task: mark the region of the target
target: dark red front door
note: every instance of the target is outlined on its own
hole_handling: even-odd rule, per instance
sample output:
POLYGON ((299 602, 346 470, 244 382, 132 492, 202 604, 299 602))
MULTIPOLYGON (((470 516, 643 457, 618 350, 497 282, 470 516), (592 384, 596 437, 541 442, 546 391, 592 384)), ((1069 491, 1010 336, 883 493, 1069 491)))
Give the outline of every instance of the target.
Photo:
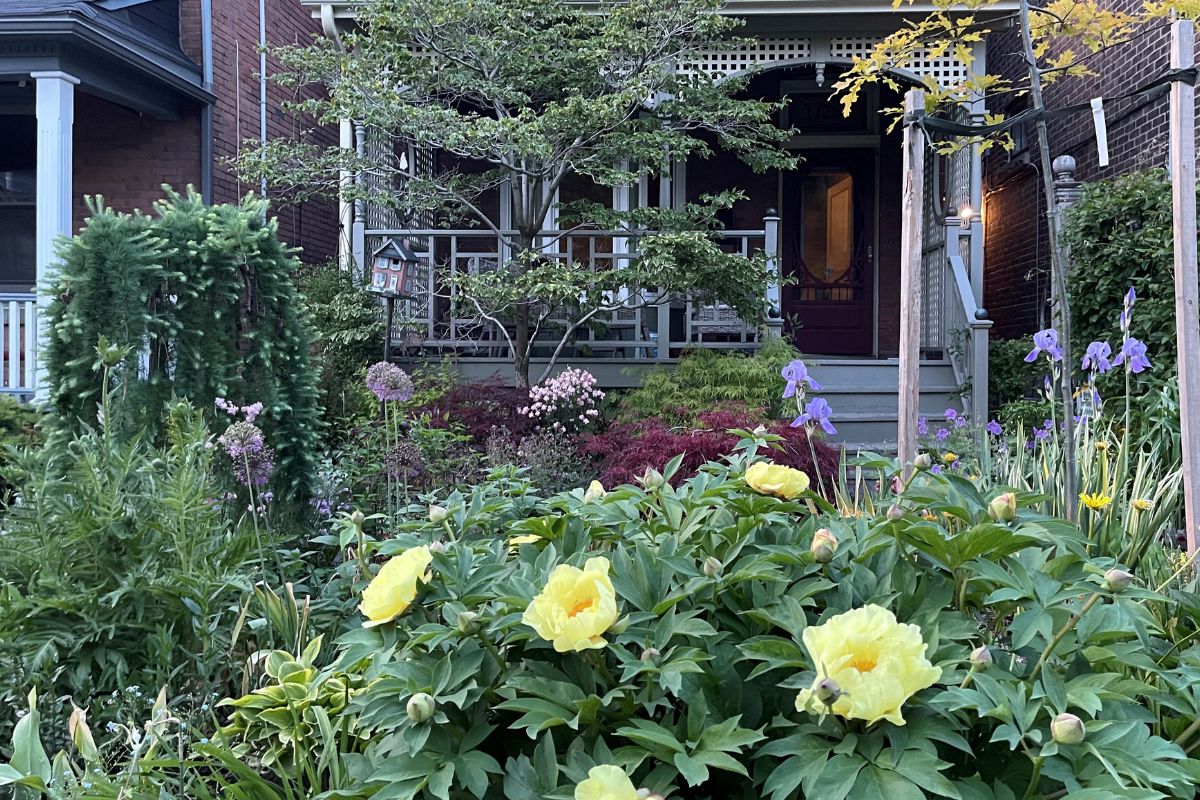
POLYGON ((782 289, 782 303, 785 322, 797 347, 804 353, 839 355, 870 355, 874 349, 873 296, 875 269, 876 158, 873 148, 836 150, 812 150, 802 153, 804 160, 797 171, 783 174, 781 256, 783 273, 794 280, 782 289))

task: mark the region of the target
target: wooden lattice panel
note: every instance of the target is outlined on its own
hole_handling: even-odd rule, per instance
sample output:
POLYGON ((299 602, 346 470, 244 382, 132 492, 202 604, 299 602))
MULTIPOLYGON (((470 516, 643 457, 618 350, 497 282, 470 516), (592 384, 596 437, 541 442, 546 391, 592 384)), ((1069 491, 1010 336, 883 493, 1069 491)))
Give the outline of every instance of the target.
POLYGON ((753 68, 806 60, 811 57, 811 41, 806 37, 764 37, 729 49, 714 49, 701 52, 699 59, 681 65, 680 72, 687 74, 696 73, 708 74, 717 77, 728 76, 746 73, 753 68))
MULTIPOLYGON (((954 86, 969 79, 969 67, 955 57, 951 52, 935 57, 919 52, 911 65, 911 71, 921 77, 930 76, 941 86, 954 86)), ((829 39, 830 59, 837 61, 851 61, 857 58, 867 58, 881 38, 874 36, 834 36, 829 39)))

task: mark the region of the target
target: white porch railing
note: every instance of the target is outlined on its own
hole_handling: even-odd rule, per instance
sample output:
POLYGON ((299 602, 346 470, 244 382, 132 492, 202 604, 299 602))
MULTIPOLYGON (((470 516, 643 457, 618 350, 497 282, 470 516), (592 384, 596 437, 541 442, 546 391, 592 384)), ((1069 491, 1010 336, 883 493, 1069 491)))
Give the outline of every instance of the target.
MULTIPOLYGON (((468 308, 458 307, 454 274, 478 274, 499 268, 505 261, 505 238, 515 236, 515 231, 496 232, 471 229, 366 229, 367 252, 387 238, 404 239, 425 268, 421 280, 425 291, 398 302, 393 344, 414 353, 443 352, 500 358, 508 357, 508 341, 493 322, 483 321, 468 308)), ((758 347, 762 333, 758 323, 741 320, 730 307, 676 295, 649 305, 636 289, 621 289, 626 296, 620 307, 575 333, 574 354, 665 361, 675 352, 694 347, 750 349, 758 347)), ((638 258, 637 241, 649 233, 624 230, 581 230, 543 230, 539 235, 543 257, 571 267, 596 271, 619 270, 638 258)), ((747 257, 776 245, 778 217, 767 217, 763 229, 722 231, 719 239, 724 250, 747 257)), ((778 286, 773 286, 767 298, 778 305, 778 286)), ((556 340, 546 340, 545 347, 552 348, 556 340)))
POLYGON ((947 353, 959 384, 969 388, 967 399, 969 405, 967 409, 977 423, 982 424, 987 421, 988 407, 988 338, 993 322, 987 318, 986 311, 977 304, 964 258, 961 253, 950 251, 947 258, 944 284, 947 288, 944 306, 947 353))
POLYGON ((0 354, 0 393, 17 395, 27 399, 33 396, 36 386, 37 361, 36 356, 37 322, 37 306, 36 295, 29 293, 0 293, 0 334, 3 344, 0 354))

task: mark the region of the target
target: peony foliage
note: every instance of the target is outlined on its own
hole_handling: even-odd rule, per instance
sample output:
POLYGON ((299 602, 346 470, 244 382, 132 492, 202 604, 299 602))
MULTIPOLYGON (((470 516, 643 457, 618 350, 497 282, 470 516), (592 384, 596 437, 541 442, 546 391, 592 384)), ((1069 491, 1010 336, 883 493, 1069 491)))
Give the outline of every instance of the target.
POLYGON ((359 542, 370 563, 351 558, 342 569, 351 603, 384 564, 424 546, 432 556, 418 592, 393 620, 367 628, 358 614, 314 669, 284 669, 305 687, 293 694, 320 704, 320 723, 307 724, 303 702, 268 685, 253 694, 278 698, 256 716, 257 701, 238 700, 237 722, 204 750, 225 766, 215 772, 232 793, 250 788, 238 765, 261 762, 303 796, 496 800, 663 797, 685 800, 844 798, 1007 800, 1024 797, 1192 798, 1200 764, 1186 754, 1200 709, 1200 646, 1195 645, 1194 598, 1165 587, 1147 587, 1108 558, 1089 555, 1084 534, 1071 524, 1031 512, 1033 495, 994 491, 1013 515, 989 513, 994 498, 960 475, 923 472, 880 488, 882 503, 838 510, 809 490, 783 498, 750 486, 770 451, 765 435, 741 431, 740 452, 673 487, 674 460, 662 481, 540 498, 511 473, 442 498, 437 522, 425 512, 378 541, 348 519, 341 543, 359 542), (263 734, 283 725, 287 739, 263 734), (286 743, 310 742, 298 755, 286 743))

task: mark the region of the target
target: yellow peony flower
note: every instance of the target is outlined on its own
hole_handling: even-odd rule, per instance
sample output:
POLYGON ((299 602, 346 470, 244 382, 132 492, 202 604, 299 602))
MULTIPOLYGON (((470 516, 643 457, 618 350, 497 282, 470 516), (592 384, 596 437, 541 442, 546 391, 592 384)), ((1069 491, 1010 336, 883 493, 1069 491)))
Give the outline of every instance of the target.
POLYGON ((508 550, 510 553, 515 551, 522 545, 536 543, 542 541, 542 537, 535 534, 528 534, 510 538, 508 542, 508 550))
POLYGON ((636 788, 622 769, 611 765, 601 765, 589 769, 588 778, 577 785, 574 794, 575 800, 634 800, 638 797, 636 788))
POLYGON ((592 503, 604 498, 607 493, 602 483, 597 480, 593 480, 584 492, 583 499, 584 503, 592 503))
POLYGON ((393 620, 405 612, 416 597, 418 581, 427 582, 429 578, 428 567, 432 560, 432 554, 429 547, 421 546, 407 550, 386 562, 364 590, 359 609, 367 618, 362 627, 374 627, 393 620))
POLYGON ((531 627, 544 639, 551 642, 558 653, 603 648, 607 643, 602 635, 616 622, 618 615, 615 591, 608 575, 610 564, 607 558, 596 557, 588 560, 583 570, 567 565, 560 565, 555 568, 543 590, 534 598, 522 617, 522 622, 531 627))
POLYGON ((1086 493, 1080 493, 1079 498, 1082 503, 1090 510, 1097 513, 1104 510, 1112 501, 1111 497, 1105 494, 1099 492, 1090 494, 1086 493))
POLYGON ((1153 509, 1155 503, 1151 500, 1146 498, 1137 498, 1132 500, 1131 504, 1136 511, 1143 512, 1153 509))
POLYGON ((793 468, 764 461, 758 461, 747 469, 745 476, 748 485, 758 493, 772 495, 787 500, 794 499, 809 488, 810 478, 803 472, 793 468))
POLYGON ((820 626, 806 628, 803 634, 803 641, 817 669, 817 676, 812 688, 801 691, 796 701, 796 709, 819 713, 827 707, 814 695, 819 684, 831 680, 838 688, 836 700, 827 708, 843 718, 863 720, 869 725, 883 719, 898 725, 905 725, 900 708, 913 694, 930 686, 940 678, 942 670, 925 659, 926 646, 918 626, 898 623, 892 612, 877 605, 869 605, 833 617, 820 626))

